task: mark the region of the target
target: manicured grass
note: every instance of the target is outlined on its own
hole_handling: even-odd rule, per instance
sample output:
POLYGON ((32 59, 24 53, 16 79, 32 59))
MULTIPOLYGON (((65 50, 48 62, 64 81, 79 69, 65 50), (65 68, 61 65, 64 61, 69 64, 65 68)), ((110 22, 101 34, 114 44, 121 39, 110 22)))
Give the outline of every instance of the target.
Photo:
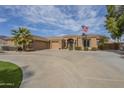
POLYGON ((9 62, 0 61, 0 88, 18 88, 20 86, 22 79, 22 72, 21 68, 14 64, 9 62))

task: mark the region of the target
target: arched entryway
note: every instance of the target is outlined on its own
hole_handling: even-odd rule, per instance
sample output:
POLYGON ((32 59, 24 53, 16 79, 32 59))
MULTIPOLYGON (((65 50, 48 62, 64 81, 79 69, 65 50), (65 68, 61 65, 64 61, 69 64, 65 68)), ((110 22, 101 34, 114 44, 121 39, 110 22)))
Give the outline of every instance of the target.
POLYGON ((67 40, 67 49, 68 47, 71 51, 74 47, 74 39, 70 38, 67 40))

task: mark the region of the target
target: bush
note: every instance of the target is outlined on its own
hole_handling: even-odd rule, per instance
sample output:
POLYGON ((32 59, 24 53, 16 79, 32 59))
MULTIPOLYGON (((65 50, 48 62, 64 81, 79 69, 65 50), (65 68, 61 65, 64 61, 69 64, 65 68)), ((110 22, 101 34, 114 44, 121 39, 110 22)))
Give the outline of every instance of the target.
POLYGON ((0 53, 4 53, 4 51, 2 50, 0 50, 0 53))
POLYGON ((98 49, 96 47, 92 47, 91 50, 92 51, 96 51, 98 49))
POLYGON ((66 48, 62 48, 64 49, 68 49, 68 47, 64 47, 66 48))
POLYGON ((88 47, 84 47, 84 51, 88 51, 88 47))
POLYGON ((16 51, 16 47, 10 46, 2 46, 2 50, 9 51, 16 51))
POLYGON ((82 47, 75 47, 75 50, 82 50, 82 47))
POLYGON ((107 43, 103 45, 100 45, 99 44, 98 49, 103 50, 118 50, 119 48, 119 44, 117 43, 107 43))
POLYGON ((71 46, 69 46, 69 50, 73 50, 73 47, 71 46))
POLYGON ((105 49, 104 46, 105 45, 100 45, 99 44, 98 49, 103 50, 105 49))

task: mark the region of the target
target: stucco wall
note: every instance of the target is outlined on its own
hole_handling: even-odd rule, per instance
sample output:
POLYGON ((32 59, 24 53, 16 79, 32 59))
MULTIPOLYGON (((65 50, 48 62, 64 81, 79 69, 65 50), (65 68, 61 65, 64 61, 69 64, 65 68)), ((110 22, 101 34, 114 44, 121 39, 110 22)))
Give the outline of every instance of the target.
POLYGON ((97 42, 96 38, 91 38, 91 42, 90 40, 91 44, 90 42, 91 48, 93 47, 98 48, 97 42))

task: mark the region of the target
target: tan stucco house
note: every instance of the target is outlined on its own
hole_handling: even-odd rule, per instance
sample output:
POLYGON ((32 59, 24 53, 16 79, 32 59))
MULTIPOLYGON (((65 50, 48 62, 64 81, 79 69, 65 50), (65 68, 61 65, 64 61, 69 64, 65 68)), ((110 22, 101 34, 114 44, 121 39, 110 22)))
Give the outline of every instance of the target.
POLYGON ((67 48, 71 45, 70 44, 74 47, 72 48, 77 47, 82 47, 80 48, 88 47, 89 49, 94 48, 98 48, 98 46, 99 40, 104 36, 96 35, 89 35, 85 36, 77 35, 65 35, 67 36, 57 37, 53 37, 49 38, 50 42, 50 48, 53 49, 60 49, 61 48, 62 49, 67 48))
MULTIPOLYGON (((37 36, 33 36, 33 41, 30 45, 29 47, 31 50, 35 50, 50 49, 66 49, 71 45, 74 49, 75 47, 79 47, 83 48, 87 46, 89 49, 94 48, 98 48, 98 46, 99 40, 104 36, 96 35, 89 35, 85 36, 77 35, 66 35, 66 36, 50 37, 44 38, 46 37, 37 36)), ((5 38, 7 39, 2 39, 1 38, 0 43, 3 43, 4 41, 4 46, 12 46, 10 47, 14 46, 13 47, 15 46, 13 40, 12 42, 12 38, 5 38)))

